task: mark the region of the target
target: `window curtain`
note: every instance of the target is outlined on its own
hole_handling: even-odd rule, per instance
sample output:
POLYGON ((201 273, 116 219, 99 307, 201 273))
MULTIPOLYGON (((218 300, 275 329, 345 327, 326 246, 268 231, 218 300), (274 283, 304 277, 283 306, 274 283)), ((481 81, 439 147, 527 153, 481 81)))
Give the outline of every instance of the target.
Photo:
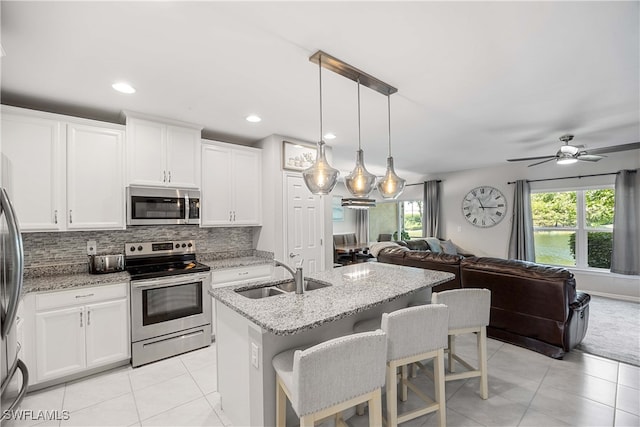
POLYGON ((510 235, 508 255, 510 259, 515 259, 535 262, 535 255, 533 225, 530 198, 530 184, 525 180, 517 180, 515 184, 511 235, 510 235))
POLYGON ((440 197, 440 192, 439 181, 435 180, 424 182, 423 209, 423 237, 439 237, 439 229, 440 223, 439 219, 440 215, 440 206, 441 202, 440 197))
POLYGON ((616 273, 627 275, 640 275, 640 174, 635 170, 620 170, 615 181, 615 194, 613 240, 611 266, 610 271, 616 273))
POLYGON ((369 243, 369 213, 368 209, 358 209, 355 211, 356 227, 356 239, 358 243, 369 243))

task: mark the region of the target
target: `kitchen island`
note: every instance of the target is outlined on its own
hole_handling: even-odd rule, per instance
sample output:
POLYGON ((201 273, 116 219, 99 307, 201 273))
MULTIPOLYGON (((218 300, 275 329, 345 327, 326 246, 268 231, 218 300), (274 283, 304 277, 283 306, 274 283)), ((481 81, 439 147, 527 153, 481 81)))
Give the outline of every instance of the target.
POLYGON ((408 303, 416 301, 430 301, 431 287, 452 279, 451 273, 377 263, 363 263, 311 274, 307 277, 320 286, 329 285, 297 295, 293 292, 277 293, 277 286, 284 287, 291 279, 261 281, 214 289, 209 292, 216 300, 216 334, 218 389, 223 409, 234 425, 270 426, 275 424, 275 373, 271 364, 272 357, 287 349, 314 344, 351 333, 353 326, 357 321, 406 307, 408 303), (266 287, 275 288, 274 295, 261 298, 249 298, 238 292, 266 287))

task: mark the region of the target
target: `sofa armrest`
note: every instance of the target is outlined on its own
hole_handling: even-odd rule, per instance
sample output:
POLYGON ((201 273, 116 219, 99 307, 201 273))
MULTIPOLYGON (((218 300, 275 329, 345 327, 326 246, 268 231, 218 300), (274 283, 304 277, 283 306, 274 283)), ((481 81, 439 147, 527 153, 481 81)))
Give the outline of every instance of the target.
POLYGON ((591 297, 589 294, 582 292, 577 291, 579 292, 576 292, 576 298, 571 304, 570 302, 570 307, 572 310, 577 311, 581 310, 586 306, 589 304, 591 297))

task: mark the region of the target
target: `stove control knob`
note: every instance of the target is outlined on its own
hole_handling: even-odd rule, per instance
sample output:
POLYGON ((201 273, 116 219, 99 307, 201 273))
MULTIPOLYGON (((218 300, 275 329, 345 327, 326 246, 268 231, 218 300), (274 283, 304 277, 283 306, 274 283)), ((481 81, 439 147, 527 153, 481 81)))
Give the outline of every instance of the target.
POLYGON ((181 245, 177 243, 175 246, 175 247, 177 250, 180 246, 181 245))
POLYGON ((186 244, 184 243, 183 242, 181 246, 183 247, 181 248, 184 248, 186 247, 186 244))
POLYGON ((143 248, 141 245, 137 247, 138 251, 142 251, 143 249, 143 248))
POLYGON ((188 246, 190 248, 194 245, 192 243, 188 243, 187 247, 188 246))
POLYGON ((133 251, 131 252, 135 251, 136 247, 135 249, 135 246, 131 246, 130 249, 130 251, 133 251))

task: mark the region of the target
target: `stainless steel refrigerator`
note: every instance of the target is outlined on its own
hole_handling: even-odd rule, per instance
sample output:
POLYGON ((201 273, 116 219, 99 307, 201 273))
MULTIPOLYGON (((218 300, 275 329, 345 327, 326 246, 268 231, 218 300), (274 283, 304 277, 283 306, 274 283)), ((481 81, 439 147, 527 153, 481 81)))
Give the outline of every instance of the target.
POLYGON ((1 401, 2 419, 8 411, 15 410, 26 393, 28 382, 28 372, 26 366, 18 357, 19 345, 16 338, 16 322, 17 310, 21 295, 23 279, 23 248, 22 239, 14 211, 5 189, 1 187, 0 196, 0 268, 1 342, 1 401))

